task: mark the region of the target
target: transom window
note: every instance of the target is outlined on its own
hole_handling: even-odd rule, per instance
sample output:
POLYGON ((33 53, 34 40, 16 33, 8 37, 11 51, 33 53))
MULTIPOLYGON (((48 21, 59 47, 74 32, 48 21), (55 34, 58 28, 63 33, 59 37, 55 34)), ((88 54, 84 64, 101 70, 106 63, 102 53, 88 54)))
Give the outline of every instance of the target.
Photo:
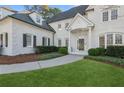
POLYGON ((117 9, 113 9, 115 10, 111 10, 111 20, 116 20, 118 16, 118 13, 117 9))
POLYGON ((108 21, 108 11, 104 12, 103 13, 103 21, 108 21))

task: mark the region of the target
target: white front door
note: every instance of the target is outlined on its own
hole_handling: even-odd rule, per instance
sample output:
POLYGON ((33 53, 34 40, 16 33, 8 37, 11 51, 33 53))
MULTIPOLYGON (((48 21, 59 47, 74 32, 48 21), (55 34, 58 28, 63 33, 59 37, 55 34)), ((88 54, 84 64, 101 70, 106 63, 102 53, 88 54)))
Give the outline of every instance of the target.
POLYGON ((82 51, 84 51, 84 39, 82 38, 80 39, 78 39, 77 42, 77 50, 82 51))

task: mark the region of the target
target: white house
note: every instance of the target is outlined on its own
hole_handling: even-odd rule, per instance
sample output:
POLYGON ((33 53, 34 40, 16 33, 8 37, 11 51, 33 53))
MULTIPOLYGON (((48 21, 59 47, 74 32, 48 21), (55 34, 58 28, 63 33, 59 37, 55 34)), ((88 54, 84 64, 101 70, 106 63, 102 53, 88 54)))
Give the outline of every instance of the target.
POLYGON ((34 46, 42 45, 47 46, 68 46, 68 50, 70 54, 77 54, 86 55, 89 48, 103 47, 105 48, 110 45, 124 45, 124 10, 124 6, 110 5, 101 5, 103 6, 95 5, 97 6, 89 5, 81 5, 68 10, 64 12, 60 13, 53 17, 47 22, 44 21, 40 15, 40 14, 33 12, 22 11, 20 12, 5 8, 0 8, 0 47, 1 45, 3 51, 2 52, 3 55, 10 55, 12 56, 21 54, 25 54, 34 53, 34 46))

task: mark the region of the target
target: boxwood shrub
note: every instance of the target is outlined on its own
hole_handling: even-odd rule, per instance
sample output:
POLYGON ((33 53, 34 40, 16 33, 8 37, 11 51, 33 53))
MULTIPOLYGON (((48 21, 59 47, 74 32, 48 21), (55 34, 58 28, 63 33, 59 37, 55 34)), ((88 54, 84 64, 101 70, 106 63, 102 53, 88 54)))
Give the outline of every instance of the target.
POLYGON ((108 46, 106 51, 106 55, 109 56, 117 57, 124 58, 124 46, 108 46))
POLYGON ((44 53, 57 52, 58 51, 58 47, 54 46, 37 46, 36 49, 36 53, 44 53))
POLYGON ((67 47, 60 47, 58 51, 59 53, 64 54, 68 54, 68 50, 67 47))
POLYGON ((92 48, 88 50, 88 54, 92 56, 96 56, 105 55, 105 53, 106 49, 102 48, 92 48))

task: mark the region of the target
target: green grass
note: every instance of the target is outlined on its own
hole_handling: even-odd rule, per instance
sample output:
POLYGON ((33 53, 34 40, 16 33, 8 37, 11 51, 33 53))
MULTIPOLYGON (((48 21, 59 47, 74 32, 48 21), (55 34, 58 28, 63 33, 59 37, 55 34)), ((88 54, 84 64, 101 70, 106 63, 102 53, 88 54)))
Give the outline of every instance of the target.
POLYGON ((38 58, 38 60, 45 60, 55 58, 60 57, 65 55, 66 54, 62 54, 57 52, 51 52, 53 53, 49 53, 41 54, 38 58))
POLYGON ((74 63, 69 64, 56 67, 44 69, 34 71, 26 72, 11 74, 4 75, 0 75, 0 86, 20 86, 124 86, 124 69, 107 64, 106 64, 99 62, 91 60, 90 60, 84 59, 86 60, 81 60, 74 63))

